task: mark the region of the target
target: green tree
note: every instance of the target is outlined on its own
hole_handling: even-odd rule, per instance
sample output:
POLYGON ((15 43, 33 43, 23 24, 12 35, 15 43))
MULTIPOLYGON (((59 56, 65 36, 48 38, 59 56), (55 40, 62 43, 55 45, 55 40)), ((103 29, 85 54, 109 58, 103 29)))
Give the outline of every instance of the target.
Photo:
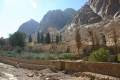
POLYGON ((9 40, 10 44, 14 47, 18 47, 16 46, 20 47, 24 47, 25 45, 25 34, 20 32, 15 32, 14 34, 10 35, 9 40))
POLYGON ((5 40, 2 36, 2 38, 0 38, 0 47, 3 47, 5 44, 5 40))
POLYGON ((59 43, 60 41, 60 36, 58 35, 56 35, 56 43, 59 43))
POLYGON ((60 42, 62 42, 62 35, 60 33, 60 42))
POLYGON ((42 43, 44 43, 44 39, 45 39, 43 34, 41 34, 40 41, 42 43))
POLYGON ((99 48, 101 49, 96 50, 91 53, 89 57, 89 61, 102 62, 108 61, 110 56, 109 52, 110 51, 104 48, 99 48))
POLYGON ((41 42, 40 37, 40 33, 38 31, 37 36, 37 42, 40 43, 41 42))
POLYGON ((32 41, 32 36, 30 34, 29 39, 29 43, 33 42, 32 41))
POLYGON ((51 43, 50 33, 48 32, 46 35, 46 43, 49 44, 51 43))

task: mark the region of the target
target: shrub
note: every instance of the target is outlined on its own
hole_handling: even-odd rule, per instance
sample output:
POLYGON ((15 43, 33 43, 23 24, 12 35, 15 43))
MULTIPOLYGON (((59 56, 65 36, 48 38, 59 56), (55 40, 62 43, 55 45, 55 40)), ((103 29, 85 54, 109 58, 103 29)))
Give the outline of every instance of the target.
POLYGON ((27 52, 23 51, 22 53, 18 53, 15 49, 14 51, 0 51, 0 56, 1 56, 13 57, 22 59, 26 59, 30 60, 28 59, 32 60, 36 59, 34 60, 55 60, 64 59, 62 60, 66 59, 71 60, 71 59, 75 59, 75 55, 71 53, 63 53, 59 54, 55 53, 57 54, 43 53, 39 53, 27 52))
POLYGON ((17 57, 17 53, 13 51, 7 51, 5 55, 5 56, 12 57, 17 57))
POLYGON ((71 53, 64 53, 59 55, 59 59, 73 59, 74 57, 75 56, 71 53))
POLYGON ((22 48, 18 47, 16 47, 15 52, 17 53, 21 53, 22 52, 22 48))
POLYGON ((27 56, 24 58, 29 59, 33 59, 33 57, 31 56, 27 56))
POLYGON ((57 60, 58 58, 59 57, 55 54, 49 54, 48 59, 51 60, 57 60))
POLYGON ((103 62, 108 61, 110 54, 109 56, 109 51, 107 49, 101 48, 97 50, 92 52, 91 55, 90 55, 88 60, 91 61, 99 62, 103 62))
POLYGON ((118 54, 117 57, 117 61, 120 62, 120 54, 118 54))
POLYGON ((114 62, 119 61, 117 59, 117 55, 110 55, 109 60, 110 62, 114 62))

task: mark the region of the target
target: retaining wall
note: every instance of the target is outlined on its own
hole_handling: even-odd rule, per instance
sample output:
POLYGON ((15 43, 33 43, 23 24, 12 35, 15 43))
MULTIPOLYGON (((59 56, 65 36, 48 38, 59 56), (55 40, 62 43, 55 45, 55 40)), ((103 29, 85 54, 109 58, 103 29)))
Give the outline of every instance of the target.
POLYGON ((48 67, 53 69, 64 70, 68 72, 89 72, 98 73, 102 74, 107 75, 118 77, 120 77, 120 64, 118 63, 93 63, 81 61, 67 61, 51 60, 46 61, 48 60, 23 60, 14 58, 4 57, 0 57, 0 62, 6 63, 17 67, 19 63, 19 65, 20 67, 29 69, 33 69, 40 70, 48 67))
POLYGON ((94 63, 86 62, 82 62, 68 61, 69 62, 65 62, 65 67, 64 68, 66 69, 63 69, 69 72, 75 72, 73 71, 78 72, 90 72, 102 74, 107 75, 118 77, 120 77, 120 64, 118 63, 94 63))

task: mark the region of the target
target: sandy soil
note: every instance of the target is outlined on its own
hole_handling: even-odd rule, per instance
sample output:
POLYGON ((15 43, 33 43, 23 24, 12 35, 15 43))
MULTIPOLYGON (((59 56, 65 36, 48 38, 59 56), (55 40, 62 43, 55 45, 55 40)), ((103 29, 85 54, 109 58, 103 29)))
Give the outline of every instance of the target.
POLYGON ((105 78, 104 80, 120 80, 119 78, 116 78, 108 76, 97 74, 87 72, 81 73, 75 73, 71 75, 67 74, 66 75, 64 71, 58 72, 53 71, 49 69, 39 70, 41 71, 30 70, 19 68, 14 67, 6 64, 0 63, 0 80, 103 80, 103 78, 105 78))

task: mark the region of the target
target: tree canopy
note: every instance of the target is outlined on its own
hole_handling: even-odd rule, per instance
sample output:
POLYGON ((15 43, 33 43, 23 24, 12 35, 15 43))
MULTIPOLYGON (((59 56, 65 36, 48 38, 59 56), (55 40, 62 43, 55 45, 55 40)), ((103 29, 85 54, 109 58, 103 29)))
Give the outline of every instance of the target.
POLYGON ((19 46, 20 47, 24 47, 25 45, 25 34, 20 32, 15 32, 14 34, 10 35, 9 40, 9 41, 11 45, 11 46, 15 47, 19 46))

